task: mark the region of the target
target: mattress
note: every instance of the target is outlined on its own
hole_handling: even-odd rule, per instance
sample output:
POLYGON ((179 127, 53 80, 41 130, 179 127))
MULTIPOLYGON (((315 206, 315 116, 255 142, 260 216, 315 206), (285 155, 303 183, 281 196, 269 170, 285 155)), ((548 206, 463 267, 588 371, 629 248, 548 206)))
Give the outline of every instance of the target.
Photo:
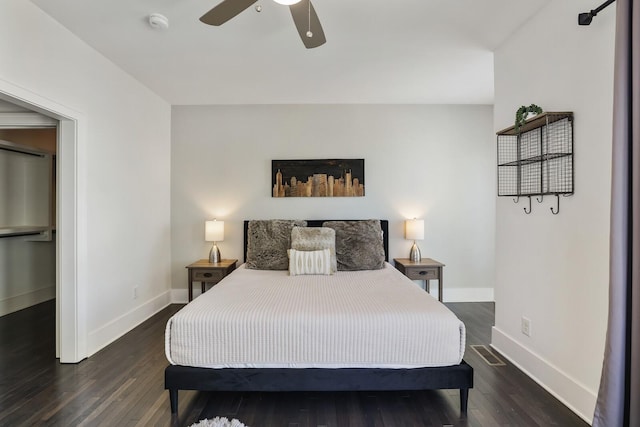
POLYGON ((289 276, 287 271, 250 270, 241 266, 210 290, 197 298, 174 315, 167 323, 165 337, 165 353, 170 363, 176 365, 212 368, 392 368, 399 369, 456 365, 461 362, 465 347, 465 326, 452 312, 386 262, 381 270, 347 271, 328 276, 289 276))

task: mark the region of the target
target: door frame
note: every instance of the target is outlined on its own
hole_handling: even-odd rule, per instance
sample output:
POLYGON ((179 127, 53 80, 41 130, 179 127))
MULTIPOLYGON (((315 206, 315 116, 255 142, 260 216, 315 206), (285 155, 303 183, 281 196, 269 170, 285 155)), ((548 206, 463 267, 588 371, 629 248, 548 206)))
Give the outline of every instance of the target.
POLYGON ((0 79, 0 99, 4 100, 59 121, 57 139, 57 187, 56 274, 56 355, 62 363, 77 363, 87 357, 86 279, 87 228, 86 209, 86 165, 83 143, 86 139, 86 119, 84 114, 26 89, 0 79))

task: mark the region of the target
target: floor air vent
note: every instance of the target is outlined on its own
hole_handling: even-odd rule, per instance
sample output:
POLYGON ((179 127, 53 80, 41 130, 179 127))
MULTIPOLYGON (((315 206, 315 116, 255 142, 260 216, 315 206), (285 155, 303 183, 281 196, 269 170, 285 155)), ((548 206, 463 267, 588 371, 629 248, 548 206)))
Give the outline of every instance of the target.
POLYGON ((471 345, 471 347, 488 365, 493 366, 506 366, 506 363, 504 362, 498 357, 488 348, 484 345, 471 345))

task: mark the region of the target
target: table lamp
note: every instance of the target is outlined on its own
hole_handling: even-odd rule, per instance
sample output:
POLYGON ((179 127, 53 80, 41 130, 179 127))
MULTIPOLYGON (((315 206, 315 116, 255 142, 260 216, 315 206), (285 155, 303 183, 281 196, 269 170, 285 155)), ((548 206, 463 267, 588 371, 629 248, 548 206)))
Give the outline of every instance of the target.
POLYGON ((205 241, 213 242, 212 247, 209 254, 209 263, 217 263, 221 261, 221 255, 216 243, 224 240, 224 221, 219 221, 215 220, 207 221, 205 223, 205 241))
POLYGON ((424 239, 424 220, 419 220, 414 218, 414 219, 405 221, 405 238, 408 240, 414 240, 413 244, 411 248, 409 257, 411 261, 418 262, 421 260, 421 253, 416 241, 424 239))

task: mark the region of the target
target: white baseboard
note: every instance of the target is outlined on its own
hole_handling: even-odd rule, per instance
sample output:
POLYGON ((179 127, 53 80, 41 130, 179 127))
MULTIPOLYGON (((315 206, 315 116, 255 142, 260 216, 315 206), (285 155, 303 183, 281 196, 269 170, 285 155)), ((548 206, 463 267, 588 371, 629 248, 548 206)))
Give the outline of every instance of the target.
MULTIPOLYGON (((443 290, 443 302, 494 302, 494 288, 448 288, 445 283, 443 290)), ((434 280, 435 281, 430 281, 429 294, 437 298, 438 296, 438 282, 434 280)), ((425 289, 425 282, 421 280, 414 280, 413 282, 422 289, 425 289)))
MULTIPOLYGON (((443 291, 444 302, 494 302, 494 288, 447 288, 445 284, 443 291)), ((437 286, 431 284, 430 289, 432 295, 437 296, 437 286)))
POLYGON ((597 394, 537 354, 531 351, 497 328, 493 326, 491 346, 507 359, 589 424, 591 424, 597 398, 597 394))
MULTIPOLYGON (((171 289, 171 304, 184 304, 188 303, 188 289, 171 289)), ((193 293, 194 298, 200 295, 201 291, 198 286, 194 286, 193 293)))
POLYGON ((166 307, 171 303, 171 291, 167 291, 133 309, 96 330, 92 331, 88 334, 87 345, 87 352, 89 357, 94 354, 111 343, 166 307))
POLYGON ((17 295, 5 298, 0 300, 0 317, 46 301, 56 298, 56 288, 54 284, 53 286, 46 287, 27 292, 17 295))
POLYGON ((187 289, 172 289, 171 292, 171 303, 174 304, 186 304, 188 301, 188 293, 187 289))

